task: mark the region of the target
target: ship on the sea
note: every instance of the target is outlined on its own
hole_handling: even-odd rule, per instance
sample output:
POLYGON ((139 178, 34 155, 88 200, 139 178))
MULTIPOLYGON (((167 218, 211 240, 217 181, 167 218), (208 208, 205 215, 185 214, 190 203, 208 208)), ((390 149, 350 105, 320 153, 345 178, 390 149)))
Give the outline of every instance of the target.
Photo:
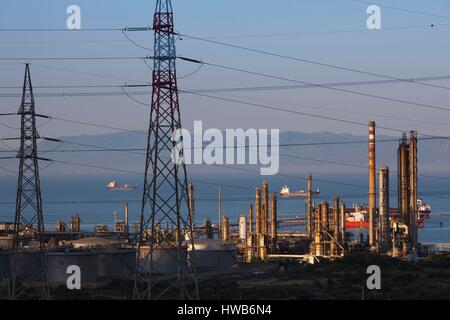
POLYGON ((116 191, 130 191, 139 189, 137 184, 133 185, 127 184, 119 185, 115 180, 111 180, 106 186, 109 190, 116 191))
MULTIPOLYGON (((284 186, 283 186, 280 192, 280 196, 283 198, 292 197, 306 197, 308 196, 308 192, 304 190, 294 191, 291 192, 289 187, 286 185, 284 186)), ((312 196, 320 196, 320 189, 316 189, 318 190, 312 192, 311 195, 312 196)))
MULTIPOLYGON (((357 206, 352 209, 345 215, 345 224, 346 228, 352 229, 359 228, 365 228, 365 229, 369 228, 369 223, 368 210, 363 206, 357 206)), ((416 220, 418 228, 423 228, 426 219, 429 218, 431 211, 431 205, 427 204, 420 199, 417 199, 417 215, 416 220)), ((398 214, 395 209, 391 209, 391 214, 398 214)))

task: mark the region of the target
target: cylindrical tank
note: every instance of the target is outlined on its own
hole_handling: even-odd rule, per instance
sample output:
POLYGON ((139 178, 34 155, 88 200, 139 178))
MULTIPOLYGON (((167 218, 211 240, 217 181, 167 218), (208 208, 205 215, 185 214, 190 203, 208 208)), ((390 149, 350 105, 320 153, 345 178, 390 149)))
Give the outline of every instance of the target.
POLYGON ((224 268, 232 266, 236 263, 236 259, 237 249, 235 244, 228 242, 221 241, 215 240, 196 240, 194 244, 195 251, 191 251, 191 244, 188 245, 189 255, 193 262, 196 268, 224 268))
POLYGON ((111 250, 106 250, 98 252, 98 276, 102 278, 111 279, 129 279, 133 277, 135 269, 136 255, 136 249, 113 249, 111 250))
POLYGON ((58 285, 65 284, 70 274, 67 273, 67 268, 72 265, 80 266, 81 276, 81 286, 90 285, 94 285, 97 283, 98 267, 98 256, 96 251, 88 250, 70 250, 66 249, 66 250, 51 251, 47 253, 47 277, 50 285, 58 285))
POLYGON ((242 242, 246 241, 247 235, 247 218, 245 214, 244 214, 240 216, 239 221, 239 240, 242 242))
POLYGON ((185 247, 180 248, 180 255, 177 247, 165 248, 160 248, 154 249, 152 255, 152 260, 150 256, 150 251, 148 246, 141 246, 140 251, 140 258, 142 267, 148 272, 153 273, 169 274, 178 272, 178 260, 180 262, 180 266, 182 270, 187 270, 187 251, 185 247), (179 255, 180 260, 178 258, 179 255))
POLYGON ((0 252, 0 281, 3 281, 7 280, 10 276, 11 256, 10 252, 0 252))

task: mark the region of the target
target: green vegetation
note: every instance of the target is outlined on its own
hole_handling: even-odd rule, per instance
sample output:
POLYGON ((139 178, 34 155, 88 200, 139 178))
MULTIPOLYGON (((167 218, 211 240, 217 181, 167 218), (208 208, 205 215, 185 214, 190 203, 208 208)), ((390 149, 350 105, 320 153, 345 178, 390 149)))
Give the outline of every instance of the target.
MULTIPOLYGON (((415 262, 403 261, 399 259, 382 256, 362 254, 347 256, 341 260, 330 262, 325 261, 315 265, 303 265, 293 262, 285 262, 287 271, 278 271, 278 268, 266 268, 271 271, 253 273, 257 267, 262 269, 264 265, 242 265, 242 269, 220 275, 216 273, 212 275, 202 274, 199 282, 200 298, 211 300, 229 299, 233 300, 244 299, 266 299, 333 300, 337 299, 350 300, 361 300, 363 296, 367 300, 395 300, 412 299, 416 300, 439 299, 450 299, 450 255, 433 255, 428 259, 415 262), (369 265, 378 265, 381 269, 381 290, 375 292, 367 289, 366 281, 369 276, 366 272, 369 265)), ((98 288, 85 288, 81 290, 69 290, 64 286, 52 289, 51 293, 52 299, 76 300, 111 299, 121 300, 133 298, 133 281, 117 280, 98 288)), ((167 295, 165 299, 179 299, 179 292, 174 290, 167 295)), ((1 291, 3 297, 7 294, 4 286, 1 291)), ((33 294, 24 298, 34 299, 33 294)))

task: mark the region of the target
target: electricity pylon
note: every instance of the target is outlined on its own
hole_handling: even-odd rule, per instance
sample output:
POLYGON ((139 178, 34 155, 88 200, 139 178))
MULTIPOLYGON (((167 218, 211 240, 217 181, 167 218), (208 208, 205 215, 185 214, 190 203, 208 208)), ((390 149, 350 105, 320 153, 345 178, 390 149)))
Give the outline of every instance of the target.
POLYGON ((37 141, 39 137, 36 127, 35 103, 31 81, 29 65, 26 63, 22 100, 18 113, 21 117, 21 128, 20 147, 17 157, 20 161, 15 214, 13 240, 11 256, 11 269, 9 285, 9 298, 14 300, 24 296, 26 292, 33 288, 38 290, 39 298, 44 299, 49 299, 49 286, 47 280, 47 271, 45 249, 44 227, 38 161, 37 141))
POLYGON ((184 153, 181 136, 175 142, 174 135, 182 129, 179 107, 176 68, 176 56, 172 4, 170 0, 157 0, 153 28, 155 34, 154 45, 154 68, 152 76, 152 101, 151 105, 144 187, 142 202, 134 294, 134 299, 158 299, 170 297, 178 297, 182 299, 198 299, 198 290, 195 270, 192 260, 188 258, 187 246, 193 247, 193 232, 188 195, 188 182, 184 160, 184 153))

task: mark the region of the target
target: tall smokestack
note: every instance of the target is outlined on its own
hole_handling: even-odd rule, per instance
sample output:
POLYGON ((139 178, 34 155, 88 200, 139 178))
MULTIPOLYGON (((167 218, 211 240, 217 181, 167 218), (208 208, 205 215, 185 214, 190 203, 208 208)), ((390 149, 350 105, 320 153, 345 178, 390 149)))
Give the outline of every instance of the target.
POLYGON ((261 193, 260 188, 257 187, 255 190, 255 212, 256 210, 255 219, 255 234, 259 235, 261 232, 261 193))
POLYGON ((417 163, 417 132, 411 130, 410 135, 409 162, 409 172, 410 176, 409 180, 410 200, 409 204, 410 208, 409 231, 410 229, 410 239, 413 249, 415 248, 417 241, 417 228, 416 224, 417 214, 417 200, 418 196, 417 185, 417 170, 418 172, 417 163))
POLYGON ((385 253, 389 251, 390 243, 390 217, 389 194, 389 167, 386 166, 380 169, 379 174, 379 216, 380 248, 381 252, 385 253))
POLYGON ((306 208, 307 212, 306 211, 307 225, 307 233, 310 239, 313 235, 313 215, 312 194, 312 187, 313 189, 312 182, 312 175, 308 175, 307 178, 307 197, 306 204, 307 204, 306 208))
POLYGON ((376 142, 375 135, 375 127, 376 125, 374 121, 370 121, 368 127, 369 125, 369 209, 369 245, 373 246, 375 242, 374 239, 374 224, 376 205, 376 172, 375 143, 376 142))
POLYGON ((272 244, 274 245, 276 241, 277 235, 277 197, 275 192, 271 193, 271 200, 270 198, 271 206, 271 210, 270 229, 270 236, 272 240, 272 244))
POLYGON ((267 235, 268 233, 268 226, 269 218, 268 220, 269 212, 269 189, 268 182, 264 180, 263 183, 262 191, 263 195, 263 201, 262 220, 262 233, 267 235))

